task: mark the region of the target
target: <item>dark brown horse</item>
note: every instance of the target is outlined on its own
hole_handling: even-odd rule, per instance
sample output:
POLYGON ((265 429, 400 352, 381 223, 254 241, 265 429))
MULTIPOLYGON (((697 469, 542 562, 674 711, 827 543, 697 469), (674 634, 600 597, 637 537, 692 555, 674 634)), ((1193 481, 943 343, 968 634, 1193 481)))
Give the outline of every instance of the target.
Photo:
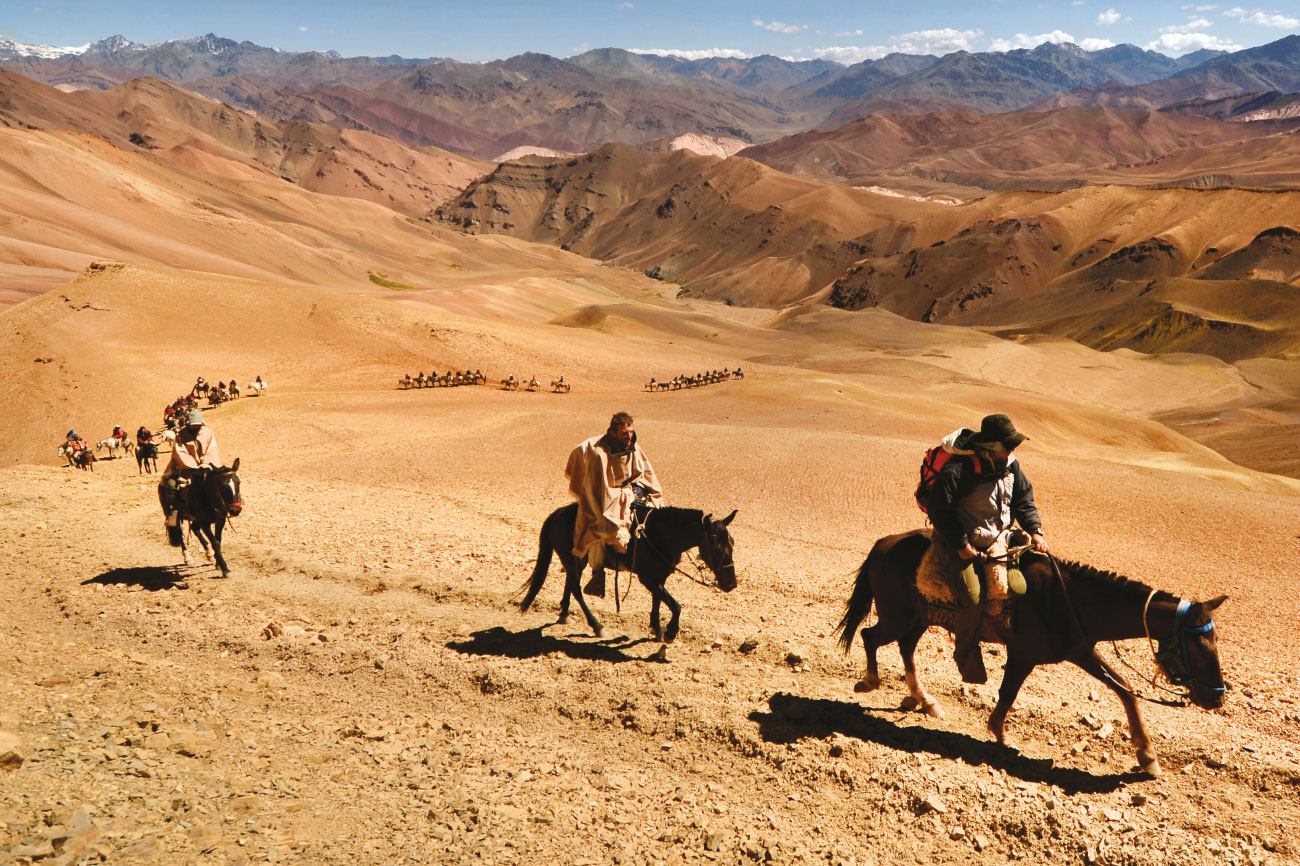
MULTIPOLYGON (((1161 644, 1155 659, 1171 682, 1187 689, 1187 698, 1207 710, 1222 706, 1226 687, 1222 679, 1211 613, 1228 598, 1224 595, 1206 602, 1189 602, 1132 580, 1077 563, 1057 561, 1048 556, 1025 553, 1018 564, 1027 584, 1027 593, 1016 600, 1009 631, 985 617, 981 639, 1006 644, 1007 658, 997 704, 987 724, 999 743, 1005 743, 1005 720, 1024 681, 1036 666, 1069 661, 1108 685, 1123 702, 1139 763, 1144 771, 1157 776, 1161 768, 1129 685, 1122 676, 1096 653, 1097 642, 1149 637, 1161 644)), ((867 673, 854 689, 867 692, 880 686, 876 655, 877 648, 898 641, 910 694, 903 704, 943 719, 943 709, 924 689, 915 670, 913 654, 920 637, 932 623, 950 628, 951 614, 931 606, 916 588, 916 570, 931 541, 928 532, 919 530, 877 540, 859 572, 851 598, 836 631, 845 653, 850 649, 855 631, 876 603, 877 623, 861 631, 868 663, 867 673)))
MULTIPOLYGON (((652 597, 651 628, 656 638, 672 643, 679 632, 681 605, 665 590, 665 582, 677 567, 686 551, 697 547, 705 564, 716 577, 718 587, 728 593, 736 587, 736 580, 733 557, 733 540, 727 528, 736 515, 736 511, 719 521, 697 509, 663 507, 649 510, 644 526, 644 537, 635 540, 628 551, 633 560, 628 568, 650 592, 652 597), (667 605, 671 615, 666 631, 660 627, 660 603, 667 605)), ((566 573, 566 582, 558 623, 568 622, 570 599, 576 599, 595 637, 604 637, 603 627, 589 608, 581 592, 580 579, 587 565, 586 557, 578 557, 572 551, 578 507, 576 503, 555 510, 543 523, 536 567, 525 587, 525 596, 520 605, 522 611, 527 611, 544 585, 553 553, 557 553, 566 573)))
MULTIPOLYGON (((229 577, 231 572, 223 556, 221 548, 223 530, 229 517, 239 516, 242 509, 239 477, 237 473, 240 462, 238 457, 231 466, 197 470, 180 500, 181 518, 189 523, 190 531, 199 538, 206 559, 214 559, 223 577, 229 577)), ((172 545, 181 547, 185 564, 191 564, 181 527, 169 527, 172 545)))

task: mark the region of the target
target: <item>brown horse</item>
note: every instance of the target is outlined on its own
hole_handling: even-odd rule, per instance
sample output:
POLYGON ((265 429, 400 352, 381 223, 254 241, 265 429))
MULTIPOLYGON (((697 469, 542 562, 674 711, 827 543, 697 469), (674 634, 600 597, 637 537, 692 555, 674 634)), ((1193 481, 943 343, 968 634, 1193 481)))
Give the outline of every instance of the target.
MULTIPOLYGON (((1221 707, 1226 689, 1221 674, 1211 613, 1227 599, 1225 595, 1206 602, 1189 602, 1132 580, 1077 563, 1059 561, 1049 556, 1025 553, 1018 563, 1027 585, 1027 593, 1016 600, 1010 629, 986 616, 981 638, 1006 644, 1007 656, 998 701, 987 724, 999 743, 1005 743, 1005 720, 1025 679, 1037 665, 1069 661, 1108 685, 1123 702, 1139 763, 1144 771, 1157 776, 1161 768, 1131 689, 1123 677, 1096 653, 1097 642, 1148 637, 1161 642, 1155 660, 1171 682, 1187 689, 1187 698, 1204 709, 1221 707)), ((845 653, 851 648, 854 634, 875 602, 877 624, 861 630, 869 669, 855 690, 868 692, 880 686, 876 655, 877 648, 898 641, 910 694, 903 705, 943 719, 944 711, 919 681, 912 656, 920 638, 931 624, 951 628, 951 613, 931 604, 917 591, 915 577, 920 560, 931 543, 928 531, 919 530, 878 539, 859 572, 853 592, 836 632, 845 653)))
MULTIPOLYGON (((644 523, 644 535, 633 542, 628 555, 632 560, 629 569, 650 592, 652 597, 651 627, 656 639, 672 642, 679 632, 681 606, 665 589, 665 581, 676 569, 686 551, 698 548, 705 565, 716 576, 718 588, 731 592, 737 585, 733 556, 733 540, 727 528, 737 511, 720 520, 700 510, 662 507, 650 509, 644 523), (660 603, 669 607, 670 619, 665 631, 660 624, 660 603)), ((574 503, 555 510, 544 522, 540 534, 539 553, 534 571, 522 589, 525 595, 520 605, 522 611, 527 611, 544 585, 553 553, 557 554, 566 573, 566 581, 558 623, 565 623, 569 615, 570 598, 575 598, 595 636, 604 637, 604 629, 582 596, 580 578, 587 565, 586 556, 576 556, 572 550, 578 506, 574 503)))

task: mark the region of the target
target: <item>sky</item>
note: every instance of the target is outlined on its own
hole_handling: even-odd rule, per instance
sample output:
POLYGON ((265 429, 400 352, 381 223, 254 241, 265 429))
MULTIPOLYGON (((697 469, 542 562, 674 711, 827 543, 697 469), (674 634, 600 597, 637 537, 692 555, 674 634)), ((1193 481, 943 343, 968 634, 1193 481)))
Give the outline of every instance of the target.
POLYGON ((334 50, 345 56, 447 57, 468 62, 490 61, 532 51, 565 58, 593 48, 610 47, 688 57, 774 55, 796 60, 822 58, 850 64, 895 52, 940 55, 958 50, 1002 51, 1050 42, 1075 42, 1089 51, 1127 42, 1174 57, 1203 48, 1233 51, 1268 43, 1300 31, 1300 0, 1265 7, 1162 0, 1048 0, 1036 2, 949 0, 907 3, 894 0, 834 0, 722 2, 703 0, 393 0, 372 3, 365 0, 223 0, 216 2, 65 0, 0 0, 0 35, 28 44, 78 46, 118 33, 135 42, 153 43, 210 33, 289 51, 334 50))

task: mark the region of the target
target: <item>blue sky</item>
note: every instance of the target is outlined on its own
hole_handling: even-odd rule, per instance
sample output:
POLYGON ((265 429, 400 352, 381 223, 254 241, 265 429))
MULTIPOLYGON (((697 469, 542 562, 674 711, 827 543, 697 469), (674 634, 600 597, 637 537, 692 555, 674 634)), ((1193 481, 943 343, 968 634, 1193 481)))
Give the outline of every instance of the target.
POLYGON ((293 51, 335 50, 346 56, 396 54, 408 57, 450 57, 465 61, 483 61, 534 51, 565 57, 599 46, 695 56, 714 54, 745 56, 767 53, 794 59, 825 58, 850 63, 892 52, 944 54, 958 49, 986 52, 1069 40, 1091 49, 1127 42, 1175 56, 1202 48, 1233 50, 1260 45, 1300 31, 1300 2, 1269 6, 1113 0, 1048 0, 1044 2, 883 2, 879 0, 727 3, 704 0, 495 0, 357 2, 338 0, 282 0, 206 2, 139 0, 128 3, 73 0, 0 0, 0 34, 21 42, 57 46, 79 45, 114 34, 149 43, 212 33, 293 51))

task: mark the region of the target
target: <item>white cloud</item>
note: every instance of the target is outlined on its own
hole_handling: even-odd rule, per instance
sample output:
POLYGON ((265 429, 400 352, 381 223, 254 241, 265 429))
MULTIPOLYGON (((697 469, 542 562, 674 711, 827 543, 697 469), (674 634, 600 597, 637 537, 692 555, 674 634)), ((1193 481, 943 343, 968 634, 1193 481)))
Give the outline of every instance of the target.
POLYGON ((860 29, 850 31, 840 31, 833 34, 837 37, 862 36, 864 32, 860 29))
POLYGON ((1238 18, 1241 22, 1283 29, 1292 29, 1300 27, 1300 19, 1283 15, 1275 12, 1267 13, 1259 9, 1247 10, 1240 7, 1234 7, 1223 12, 1223 16, 1238 18))
POLYGON ((1207 49, 1229 51, 1240 51, 1242 46, 1229 40, 1203 33, 1167 33, 1145 46, 1147 50, 1155 51, 1176 57, 1196 50, 1207 49))
POLYGON ((1078 43, 1080 48, 1086 51, 1097 51, 1113 47, 1117 44, 1110 40, 1099 38, 1084 38, 1078 43))
POLYGON ((1099 14, 1096 21, 1097 25, 1109 26, 1118 22, 1122 16, 1116 9, 1112 7, 1099 14))
POLYGON ((1169 25, 1161 27, 1158 32, 1163 33, 1169 33, 1182 34, 1202 32, 1207 29, 1213 26, 1212 22, 1204 18, 1192 18, 1187 23, 1180 25, 1169 25))
POLYGON ((622 8, 631 9, 635 9, 635 4, 632 2, 624 2, 620 4, 622 8))
POLYGON ((755 18, 752 22, 755 27, 759 27, 769 31, 785 34, 793 34, 808 30, 808 25, 797 25, 789 24, 773 20, 766 22, 762 19, 755 18))
POLYGON ((630 52, 636 54, 644 54, 675 57, 687 60, 695 60, 716 57, 732 59, 748 59, 754 55, 734 49, 723 49, 719 48, 703 49, 646 49, 630 48, 630 52))
POLYGON ((1073 0, 1072 5, 1075 6, 1081 6, 1086 5, 1086 0, 1073 0))
POLYGON ((1001 52, 1009 51, 1017 49, 1031 49, 1046 43, 1060 44, 1076 42, 1075 38, 1070 34, 1060 30, 1055 30, 1050 33, 1037 35, 1017 34, 1009 40, 1000 38, 992 41, 991 50, 1001 52))
POLYGON ((983 30, 967 30, 961 31, 951 28, 943 28, 892 35, 888 37, 888 44, 863 46, 830 46, 811 50, 814 57, 850 65, 870 59, 879 59, 891 53, 898 53, 918 55, 942 55, 961 50, 972 51, 972 40, 983 35, 983 30))
POLYGON ((1180 8, 1185 11, 1206 12, 1218 9, 1217 4, 1184 4, 1180 8))
POLYGON ((297 29, 301 32, 309 32, 309 27, 305 25, 301 26, 297 29))

